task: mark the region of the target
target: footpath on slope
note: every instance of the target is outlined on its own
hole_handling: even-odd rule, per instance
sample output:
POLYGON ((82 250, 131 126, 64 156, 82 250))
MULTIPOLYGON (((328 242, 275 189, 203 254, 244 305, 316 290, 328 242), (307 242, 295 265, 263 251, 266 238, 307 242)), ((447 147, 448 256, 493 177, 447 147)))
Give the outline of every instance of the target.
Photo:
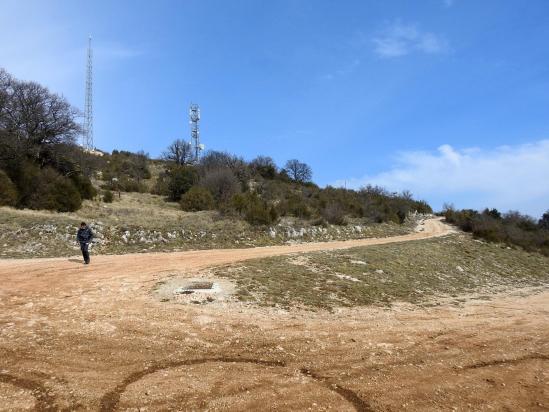
POLYGON ((136 281, 144 281, 152 275, 164 272, 196 270, 251 259, 297 253, 344 249, 355 247, 376 245, 411 241, 443 236, 452 232, 452 228, 442 222, 440 218, 432 218, 424 221, 417 231, 409 234, 391 237, 327 242, 314 242, 280 246, 273 246, 242 249, 221 249, 174 252, 92 256, 92 264, 84 266, 79 258, 0 259, 0 279, 3 283, 3 292, 8 295, 11 291, 20 291, 24 289, 31 291, 51 290, 57 287, 82 285, 102 279, 131 278, 136 281))
POLYGON ((81 257, 63 258, 10 259, 0 259, 0 278, 4 281, 24 282, 33 278, 43 280, 47 282, 54 281, 55 275, 61 275, 65 280, 72 275, 78 275, 81 279, 91 277, 98 279, 104 277, 109 278, 134 274, 138 275, 177 270, 198 269, 252 259, 297 253, 344 249, 356 247, 377 245, 425 239, 446 235, 452 232, 452 228, 442 222, 440 218, 426 219, 418 231, 404 235, 381 238, 372 238, 327 242, 311 242, 280 246, 269 246, 244 249, 214 249, 179 252, 139 253, 119 255, 102 255, 92 256, 92 263, 88 266, 81 265, 81 257))

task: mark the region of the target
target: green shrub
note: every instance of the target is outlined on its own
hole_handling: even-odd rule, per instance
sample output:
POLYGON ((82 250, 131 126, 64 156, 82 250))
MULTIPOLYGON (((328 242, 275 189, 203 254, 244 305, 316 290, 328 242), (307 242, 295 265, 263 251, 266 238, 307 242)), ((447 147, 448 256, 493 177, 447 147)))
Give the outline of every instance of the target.
POLYGON ((266 203, 262 202, 258 202, 250 204, 246 212, 244 217, 247 222, 253 225, 267 225, 271 224, 277 220, 278 216, 277 212, 275 208, 271 206, 269 207, 266 203))
POLYGON ((238 193, 234 195, 233 195, 230 206, 239 214, 243 216, 245 213, 247 209, 248 205, 248 194, 238 193))
POLYGON ((194 186, 187 191, 181 198, 180 203, 182 210, 189 211, 194 211, 209 210, 213 208, 214 204, 214 199, 211 193, 207 189, 202 187, 194 186))
POLYGON ((106 203, 112 203, 114 199, 114 197, 112 191, 108 190, 106 190, 103 195, 103 201, 106 203))
POLYGON ((491 242, 504 242, 507 236, 504 229, 498 219, 493 217, 493 214, 489 213, 482 213, 474 218, 470 224, 472 229, 472 232, 475 237, 482 238, 491 242))
POLYGON ((126 192, 134 192, 143 193, 147 191, 146 186, 142 183, 139 181, 132 178, 124 178, 126 177, 119 179, 118 183, 120 190, 126 192))
POLYGON ((277 173, 277 167, 274 161, 271 157, 265 156, 259 156, 250 162, 250 169, 257 174, 266 179, 274 179, 277 173))
POLYGON ((233 209, 237 212, 249 223, 253 225, 270 225, 278 219, 278 214, 274 206, 270 206, 266 201, 262 199, 255 193, 248 192, 243 194, 237 194, 233 196, 230 203, 233 209))
POLYGON ((21 162, 8 171, 10 178, 17 188, 19 196, 17 203, 17 207, 30 207, 28 203, 32 195, 36 192, 41 171, 37 164, 27 160, 21 162))
MULTIPOLYGON (((106 157, 108 160, 102 171, 102 176, 105 181, 110 181, 113 177, 121 180, 136 181, 139 185, 143 179, 148 179, 152 176, 148 167, 148 154, 142 152, 134 153, 126 151, 121 151, 113 150, 112 154, 106 157)), ((139 191, 137 190, 127 190, 121 187, 121 190, 128 191, 139 191)))
POLYGON ((0 206, 15 206, 17 203, 18 196, 18 192, 15 185, 4 171, 0 169, 0 206))
POLYGON ((319 193, 319 206, 321 212, 330 223, 337 224, 342 224, 344 216, 361 217, 364 215, 364 210, 362 202, 357 192, 342 188, 335 188, 329 186, 319 193))
POLYGON ((150 192, 153 194, 164 196, 168 196, 169 194, 169 177, 166 171, 162 171, 156 179, 154 183, 151 188, 150 192))
POLYGON ((183 194, 185 193, 197 182, 198 178, 196 171, 192 167, 186 166, 180 166, 179 165, 171 167, 167 172, 167 179, 168 199, 172 201, 180 201, 183 194))
POLYGON ((545 230, 533 219, 529 216, 521 214, 517 212, 508 212, 502 216, 496 209, 486 209, 481 213, 470 209, 460 210, 455 210, 451 207, 446 207, 444 213, 447 221, 456 225, 463 230, 468 232, 472 232, 473 236, 484 239, 491 242, 503 243, 519 246, 524 249, 530 251, 537 251, 549 255, 549 231, 545 230))
POLYGON ((306 203, 302 196, 295 194, 291 194, 286 200, 286 201, 280 204, 279 209, 284 214, 289 214, 296 217, 301 218, 307 219, 311 217, 312 213, 310 207, 306 203))
POLYGON ((97 195, 97 191, 93 186, 89 178, 88 177, 78 173, 71 174, 71 179, 80 194, 82 199, 93 199, 97 195))
POLYGON ((30 195, 27 206, 33 209, 42 209, 55 210, 61 212, 65 212, 74 211, 80 208, 82 200, 79 192, 73 183, 70 179, 57 173, 53 168, 46 168, 41 170, 37 180, 37 187, 35 192, 30 195))

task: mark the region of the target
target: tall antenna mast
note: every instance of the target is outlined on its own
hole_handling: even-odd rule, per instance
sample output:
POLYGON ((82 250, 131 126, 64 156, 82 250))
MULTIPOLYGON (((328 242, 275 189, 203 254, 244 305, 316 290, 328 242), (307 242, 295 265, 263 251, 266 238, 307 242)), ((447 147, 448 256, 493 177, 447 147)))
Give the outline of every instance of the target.
POLYGON ((83 131, 83 140, 82 145, 85 150, 88 151, 94 150, 93 121, 93 80, 92 63, 93 55, 91 42, 92 38, 90 34, 88 41, 87 60, 86 89, 85 98, 85 117, 83 131))
POLYGON ((200 113, 200 109, 198 105, 191 103, 189 111, 189 115, 191 127, 191 140, 192 148, 194 152, 194 161, 198 163, 200 156, 200 152, 204 149, 204 145, 200 143, 200 133, 199 129, 200 113))

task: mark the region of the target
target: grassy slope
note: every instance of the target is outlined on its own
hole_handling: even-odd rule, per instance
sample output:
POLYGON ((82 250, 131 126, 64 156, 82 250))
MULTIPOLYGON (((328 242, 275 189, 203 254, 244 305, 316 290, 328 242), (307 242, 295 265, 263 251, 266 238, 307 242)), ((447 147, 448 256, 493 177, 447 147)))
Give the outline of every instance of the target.
POLYGON ((354 222, 363 225, 360 232, 354 230, 352 225, 345 227, 330 227, 322 231, 318 228, 307 228, 314 231, 297 236, 295 231, 292 236, 287 236, 288 228, 299 228, 307 225, 294 219, 285 219, 282 226, 276 227, 276 236, 272 237, 268 228, 253 227, 240 219, 220 216, 216 211, 191 213, 181 211, 177 203, 165 202, 162 197, 143 193, 123 193, 120 200, 116 194, 114 202, 109 204, 96 201, 85 201, 82 208, 74 213, 59 213, 44 211, 22 210, 0 207, 0 257, 29 257, 70 256, 78 253, 78 247, 75 241, 76 230, 81 220, 91 223, 101 242, 94 246, 93 253, 122 253, 152 251, 164 251, 193 249, 243 247, 280 244, 290 241, 319 241, 365 237, 391 236, 406 233, 412 230, 412 224, 402 226, 391 224, 372 225, 364 226, 364 222, 354 222))
POLYGON ((429 304, 438 296, 453 297, 455 302, 460 302, 459 296, 468 293, 489 294, 507 287, 547 286, 549 282, 549 258, 539 255, 473 240, 469 235, 456 234, 442 238, 329 252, 323 252, 248 261, 244 264, 216 269, 214 275, 221 277, 227 277, 236 281, 238 297, 242 300, 269 306, 317 308, 330 308, 340 306, 385 305, 395 301, 429 304))

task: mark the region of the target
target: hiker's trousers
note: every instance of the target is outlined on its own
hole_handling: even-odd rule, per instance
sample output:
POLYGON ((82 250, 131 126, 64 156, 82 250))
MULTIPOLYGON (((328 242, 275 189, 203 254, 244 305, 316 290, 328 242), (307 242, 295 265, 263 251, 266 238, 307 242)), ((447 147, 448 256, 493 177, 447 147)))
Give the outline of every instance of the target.
POLYGON ((80 246, 84 260, 87 263, 89 263, 90 259, 88 248, 88 243, 82 242, 81 241, 80 246))

